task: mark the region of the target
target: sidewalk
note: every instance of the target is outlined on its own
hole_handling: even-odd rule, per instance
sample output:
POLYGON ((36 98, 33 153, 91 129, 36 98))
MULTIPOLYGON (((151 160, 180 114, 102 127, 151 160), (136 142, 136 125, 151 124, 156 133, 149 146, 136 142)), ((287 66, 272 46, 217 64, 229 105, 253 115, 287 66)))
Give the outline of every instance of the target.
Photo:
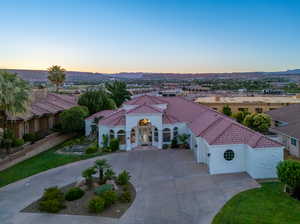
POLYGON ((0 160, 0 171, 1 171, 10 167, 20 162, 30 158, 51 148, 73 137, 75 135, 73 134, 62 134, 57 132, 52 134, 51 134, 33 144, 25 146, 21 151, 15 153, 10 155, 6 158, 2 160, 0 160))

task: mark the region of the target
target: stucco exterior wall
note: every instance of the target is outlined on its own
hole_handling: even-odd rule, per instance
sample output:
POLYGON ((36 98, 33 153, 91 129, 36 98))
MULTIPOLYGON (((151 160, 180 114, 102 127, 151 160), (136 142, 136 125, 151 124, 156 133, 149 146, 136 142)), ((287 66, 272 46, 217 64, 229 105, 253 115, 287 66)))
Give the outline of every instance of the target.
POLYGON ((93 122, 93 120, 87 120, 89 119, 85 120, 85 136, 89 136, 91 132, 91 126, 93 122))
POLYGON ((246 164, 245 159, 246 155, 245 151, 246 147, 245 145, 221 145, 217 146, 210 146, 209 148, 209 152, 210 156, 208 158, 209 170, 210 174, 214 174, 229 173, 243 172, 246 171, 246 164), (229 161, 224 158, 224 153, 226 150, 230 150, 234 151, 234 159, 229 161))
POLYGON ((248 146, 247 151, 246 149, 247 159, 247 166, 246 164, 248 174, 252 177, 257 179, 266 178, 277 178, 276 167, 279 162, 284 160, 283 149, 284 148, 270 148, 254 149, 248 146))

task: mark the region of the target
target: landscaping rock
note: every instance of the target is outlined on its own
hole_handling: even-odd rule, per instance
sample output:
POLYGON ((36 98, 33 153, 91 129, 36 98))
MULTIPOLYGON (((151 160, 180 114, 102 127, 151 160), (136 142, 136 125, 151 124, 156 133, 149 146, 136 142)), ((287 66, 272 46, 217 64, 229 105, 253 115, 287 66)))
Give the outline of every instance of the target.
POLYGON ((88 190, 88 186, 84 185, 85 186, 81 186, 80 189, 84 191, 87 191, 88 190))
POLYGON ((78 179, 75 185, 75 187, 81 187, 85 185, 86 183, 86 182, 85 178, 82 178, 82 177, 78 179))
POLYGON ((99 183, 95 182, 94 181, 93 186, 95 188, 100 186, 99 183))
POLYGON ((113 185, 114 190, 119 190, 119 188, 115 182, 114 180, 108 180, 107 179, 106 184, 110 184, 113 185))

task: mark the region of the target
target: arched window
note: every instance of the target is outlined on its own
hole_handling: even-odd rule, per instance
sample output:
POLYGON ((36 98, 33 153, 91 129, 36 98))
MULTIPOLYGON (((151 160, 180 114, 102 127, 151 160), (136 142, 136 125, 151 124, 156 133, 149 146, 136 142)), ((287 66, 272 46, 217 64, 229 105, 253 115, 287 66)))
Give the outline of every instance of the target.
POLYGON ((178 127, 174 127, 173 130, 173 138, 177 138, 178 134, 178 127))
POLYGON ((117 133, 117 138, 119 141, 120 145, 126 144, 125 143, 125 131, 123 130, 119 130, 117 133))
POLYGON ((156 127, 154 130, 154 141, 157 142, 159 141, 158 133, 158 129, 156 127))
POLYGON ((135 143, 136 141, 136 133, 135 129, 132 129, 131 132, 131 143, 135 143))
POLYGON ((109 133, 109 138, 111 139, 115 138, 114 133, 113 129, 112 131, 111 129, 109 133))
POLYGON ((163 142, 170 142, 171 140, 171 130, 169 128, 165 128, 164 130, 163 128, 163 142))

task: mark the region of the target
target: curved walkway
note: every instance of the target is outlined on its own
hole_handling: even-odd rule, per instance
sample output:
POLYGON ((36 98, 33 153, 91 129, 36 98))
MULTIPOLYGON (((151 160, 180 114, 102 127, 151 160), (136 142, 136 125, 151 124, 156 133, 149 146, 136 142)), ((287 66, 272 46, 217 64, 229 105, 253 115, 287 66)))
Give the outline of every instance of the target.
POLYGON ((132 182, 135 186, 137 193, 135 201, 125 214, 119 219, 85 216, 21 213, 19 211, 40 197, 43 192, 44 188, 52 186, 63 186, 71 183, 75 181, 80 177, 82 170, 92 165, 97 158, 78 162, 44 172, 20 181, 9 185, 0 189, 0 216, 1 224, 48 224, 52 223, 59 224, 67 223, 78 224, 89 224, 93 223, 110 224, 178 224, 205 224, 210 223, 214 216, 223 205, 234 195, 241 191, 260 186, 256 182, 245 173, 220 175, 209 175, 205 165, 196 163, 191 151, 161 150, 151 150, 147 151, 135 151, 127 153, 118 153, 104 156, 111 164, 116 172, 120 172, 123 169, 128 169, 132 176, 132 182))

